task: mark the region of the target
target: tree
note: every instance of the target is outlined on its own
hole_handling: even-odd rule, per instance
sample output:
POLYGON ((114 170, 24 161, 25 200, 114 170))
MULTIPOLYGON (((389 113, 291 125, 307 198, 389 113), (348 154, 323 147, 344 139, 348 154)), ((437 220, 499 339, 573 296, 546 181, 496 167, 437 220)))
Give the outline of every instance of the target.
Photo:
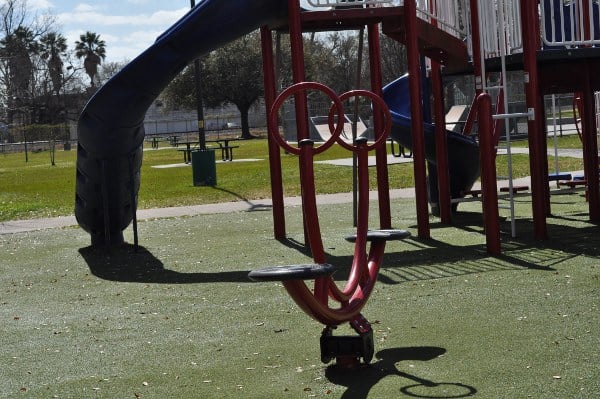
MULTIPOLYGON (((304 61, 305 69, 305 80, 320 82, 331 86, 330 78, 329 67, 336 62, 333 54, 333 50, 323 38, 325 37, 321 34, 316 34, 313 32, 303 36, 304 61)), ((289 35, 277 33, 276 38, 275 52, 278 81, 277 83, 279 88, 283 88, 288 87, 293 84, 292 69, 292 65, 289 35)))
POLYGON ((381 64, 383 79, 383 83, 386 84, 398 78, 407 72, 407 58, 406 47, 388 36, 382 34, 380 37, 381 53, 381 64))
POLYGON ((32 79, 33 63, 31 58, 38 50, 38 45, 31 30, 26 27, 19 26, 13 32, 9 34, 0 41, 0 54, 7 62, 10 78, 13 88, 13 95, 23 95, 27 93, 32 79))
POLYGON ((63 68, 64 63, 62 59, 67 49, 66 38, 61 34, 54 32, 50 32, 40 38, 40 54, 42 58, 47 61, 48 70, 52 84, 54 93, 58 97, 64 81, 63 68))
MULTIPOLYGON (((248 114, 251 107, 263 94, 262 63, 260 36, 258 32, 253 32, 211 53, 201 64, 201 70, 202 96, 204 104, 208 107, 215 107, 225 103, 232 103, 239 109, 241 120, 242 138, 252 138, 249 128, 248 114)), ((173 108, 181 106, 191 109, 196 108, 196 97, 194 79, 194 67, 190 65, 165 89, 163 96, 168 106, 173 108)))
POLYGON ((242 134, 242 138, 251 138, 249 129, 248 116, 250 108, 264 93, 262 74, 262 59, 259 32, 253 32, 215 51, 205 60, 202 77, 202 88, 203 100, 207 106, 217 106, 227 102, 234 104, 240 110, 242 134))
POLYGON ((94 79, 98 72, 98 67, 105 58, 106 56, 106 45, 104 41, 100 39, 100 35, 88 31, 84 34, 80 35, 80 40, 75 42, 76 45, 75 52, 77 59, 84 59, 84 67, 86 72, 90 78, 91 87, 95 87, 95 83, 94 79))
MULTIPOLYGON (((358 67, 359 53, 359 39, 357 33, 342 33, 336 32, 328 35, 326 45, 330 50, 330 62, 328 68, 323 72, 327 75, 324 78, 328 85, 338 93, 341 93, 358 88, 355 86, 358 67)), ((369 87, 368 80, 364 75, 368 72, 368 65, 361 68, 361 82, 363 87, 369 87)), ((364 63, 367 59, 365 53, 368 51, 364 45, 362 58, 364 63)))
POLYGON ((38 112, 36 110, 37 102, 43 94, 45 84, 46 66, 40 67, 39 44, 38 39, 50 31, 55 24, 55 18, 49 14, 39 14, 29 8, 26 0, 5 0, 0 3, 0 102, 3 112, 2 118, 9 124, 16 122, 25 123, 31 123, 38 112))
POLYGON ((98 74, 98 81, 100 85, 102 85, 109 81, 109 80, 127 65, 130 61, 120 61, 118 62, 105 62, 101 70, 98 74))
POLYGON ((23 115, 22 122, 29 118, 27 110, 33 97, 30 91, 34 72, 32 57, 38 50, 37 43, 31 30, 22 26, 18 26, 13 32, 9 34, 0 41, 0 55, 5 62, 7 104, 9 110, 8 115, 9 124, 13 122, 14 113, 20 113, 23 115))

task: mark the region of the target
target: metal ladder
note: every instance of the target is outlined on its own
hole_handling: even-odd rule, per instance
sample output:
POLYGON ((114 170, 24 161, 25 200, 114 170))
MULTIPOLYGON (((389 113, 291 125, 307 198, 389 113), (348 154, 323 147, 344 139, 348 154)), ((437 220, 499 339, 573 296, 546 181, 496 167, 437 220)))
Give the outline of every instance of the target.
MULTIPOLYGON (((479 13, 478 17, 481 33, 480 42, 482 50, 481 54, 482 76, 481 89, 490 94, 495 91, 498 98, 502 97, 504 111, 508 109, 509 92, 508 85, 508 77, 506 63, 506 57, 512 53, 523 48, 520 33, 521 20, 518 1, 510 0, 499 0, 495 2, 490 2, 486 0, 479 0, 479 13), (496 85, 488 85, 486 76, 485 61, 488 55, 492 57, 499 57, 501 64, 500 83, 496 85)), ((514 199, 515 195, 513 175, 511 141, 509 120, 526 117, 531 120, 534 114, 533 109, 523 113, 502 113, 493 115, 493 120, 503 120, 506 139, 505 149, 507 154, 508 205, 498 207, 510 211, 511 230, 511 236, 516 238, 515 207, 514 199)))

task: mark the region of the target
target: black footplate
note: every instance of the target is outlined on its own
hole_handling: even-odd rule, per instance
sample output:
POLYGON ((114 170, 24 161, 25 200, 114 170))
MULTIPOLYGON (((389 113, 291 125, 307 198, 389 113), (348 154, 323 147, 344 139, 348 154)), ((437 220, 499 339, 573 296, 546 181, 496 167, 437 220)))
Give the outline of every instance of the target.
MULTIPOLYGON (((411 235, 409 231, 405 230, 397 229, 382 229, 380 230, 369 230, 367 233, 367 241, 371 242, 372 241, 383 240, 387 241, 398 240, 402 240, 407 238, 411 235)), ((352 242, 356 242, 356 234, 345 236, 345 240, 352 242)))
POLYGON ((330 264, 299 264, 297 265, 292 265, 278 266, 255 270, 251 271, 248 275, 249 278, 254 281, 278 281, 301 280, 309 280, 328 276, 334 273, 335 267, 330 264))

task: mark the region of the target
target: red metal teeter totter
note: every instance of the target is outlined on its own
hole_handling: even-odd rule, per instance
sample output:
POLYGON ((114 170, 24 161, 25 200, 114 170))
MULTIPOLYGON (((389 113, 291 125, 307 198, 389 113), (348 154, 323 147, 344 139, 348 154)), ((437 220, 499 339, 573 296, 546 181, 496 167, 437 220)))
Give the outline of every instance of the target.
POLYGON ((325 364, 336 357, 338 364, 355 364, 362 358, 366 364, 371 360, 374 352, 372 330, 368 321, 360 313, 372 292, 382 262, 386 241, 406 238, 411 234, 405 230, 368 230, 369 196, 368 152, 385 144, 391 127, 391 117, 387 106, 379 96, 367 90, 354 90, 338 96, 326 86, 316 82, 300 82, 284 90, 275 101, 269 117, 270 131, 274 133, 272 137, 286 152, 299 156, 301 172, 302 198, 307 244, 312 253, 314 264, 305 264, 271 267, 250 272, 249 277, 256 281, 281 281, 287 291, 302 310, 325 326, 321 339, 321 359, 325 364), (315 155, 324 152, 336 142, 357 155, 358 202, 356 234, 345 238, 355 243, 353 262, 346 284, 343 288, 338 287, 332 276, 335 270, 334 265, 328 264, 322 240, 317 209, 313 159, 315 155), (328 116, 331 137, 321 145, 315 146, 313 141, 308 139, 300 140, 296 148, 282 139, 278 127, 278 112, 286 98, 307 90, 317 90, 326 94, 333 102, 328 116), (372 100, 374 114, 380 112, 385 121, 383 131, 379 132, 374 143, 368 144, 366 138, 358 138, 352 145, 339 138, 343 128, 344 114, 342 102, 353 97, 366 97, 372 100), (332 332, 335 327, 347 321, 359 336, 333 336, 332 332), (314 280, 312 291, 307 284, 307 280, 314 280), (368 242, 371 248, 367 251, 368 242))

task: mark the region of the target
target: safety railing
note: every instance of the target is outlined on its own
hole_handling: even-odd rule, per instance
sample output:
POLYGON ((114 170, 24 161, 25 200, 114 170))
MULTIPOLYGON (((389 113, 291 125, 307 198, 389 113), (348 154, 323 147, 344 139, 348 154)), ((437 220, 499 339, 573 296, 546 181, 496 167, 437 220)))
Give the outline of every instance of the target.
POLYGON ((495 1, 483 0, 478 0, 478 17, 481 39, 481 48, 484 58, 492 58, 515 53, 522 52, 522 30, 520 10, 520 4, 518 0, 499 0, 495 1))
POLYGON ((389 4, 394 3, 394 0, 307 0, 308 4, 313 7, 342 7, 346 6, 367 5, 374 5, 389 4))
MULTIPOLYGON (((457 37, 462 38, 466 37, 469 33, 470 24, 468 0, 416 0, 418 14, 419 18, 435 24, 441 29, 457 37)), ((403 6, 404 0, 306 0, 307 4, 315 8, 347 7, 365 5, 392 6, 403 6)))
POLYGON ((542 39, 545 45, 550 46, 564 46, 571 47, 600 45, 600 0, 543 0, 540 4, 542 35, 542 39))
POLYGON ((470 29, 470 22, 468 0, 417 0, 417 4, 418 16, 422 19, 434 24, 444 31, 462 39, 469 35, 470 29))

